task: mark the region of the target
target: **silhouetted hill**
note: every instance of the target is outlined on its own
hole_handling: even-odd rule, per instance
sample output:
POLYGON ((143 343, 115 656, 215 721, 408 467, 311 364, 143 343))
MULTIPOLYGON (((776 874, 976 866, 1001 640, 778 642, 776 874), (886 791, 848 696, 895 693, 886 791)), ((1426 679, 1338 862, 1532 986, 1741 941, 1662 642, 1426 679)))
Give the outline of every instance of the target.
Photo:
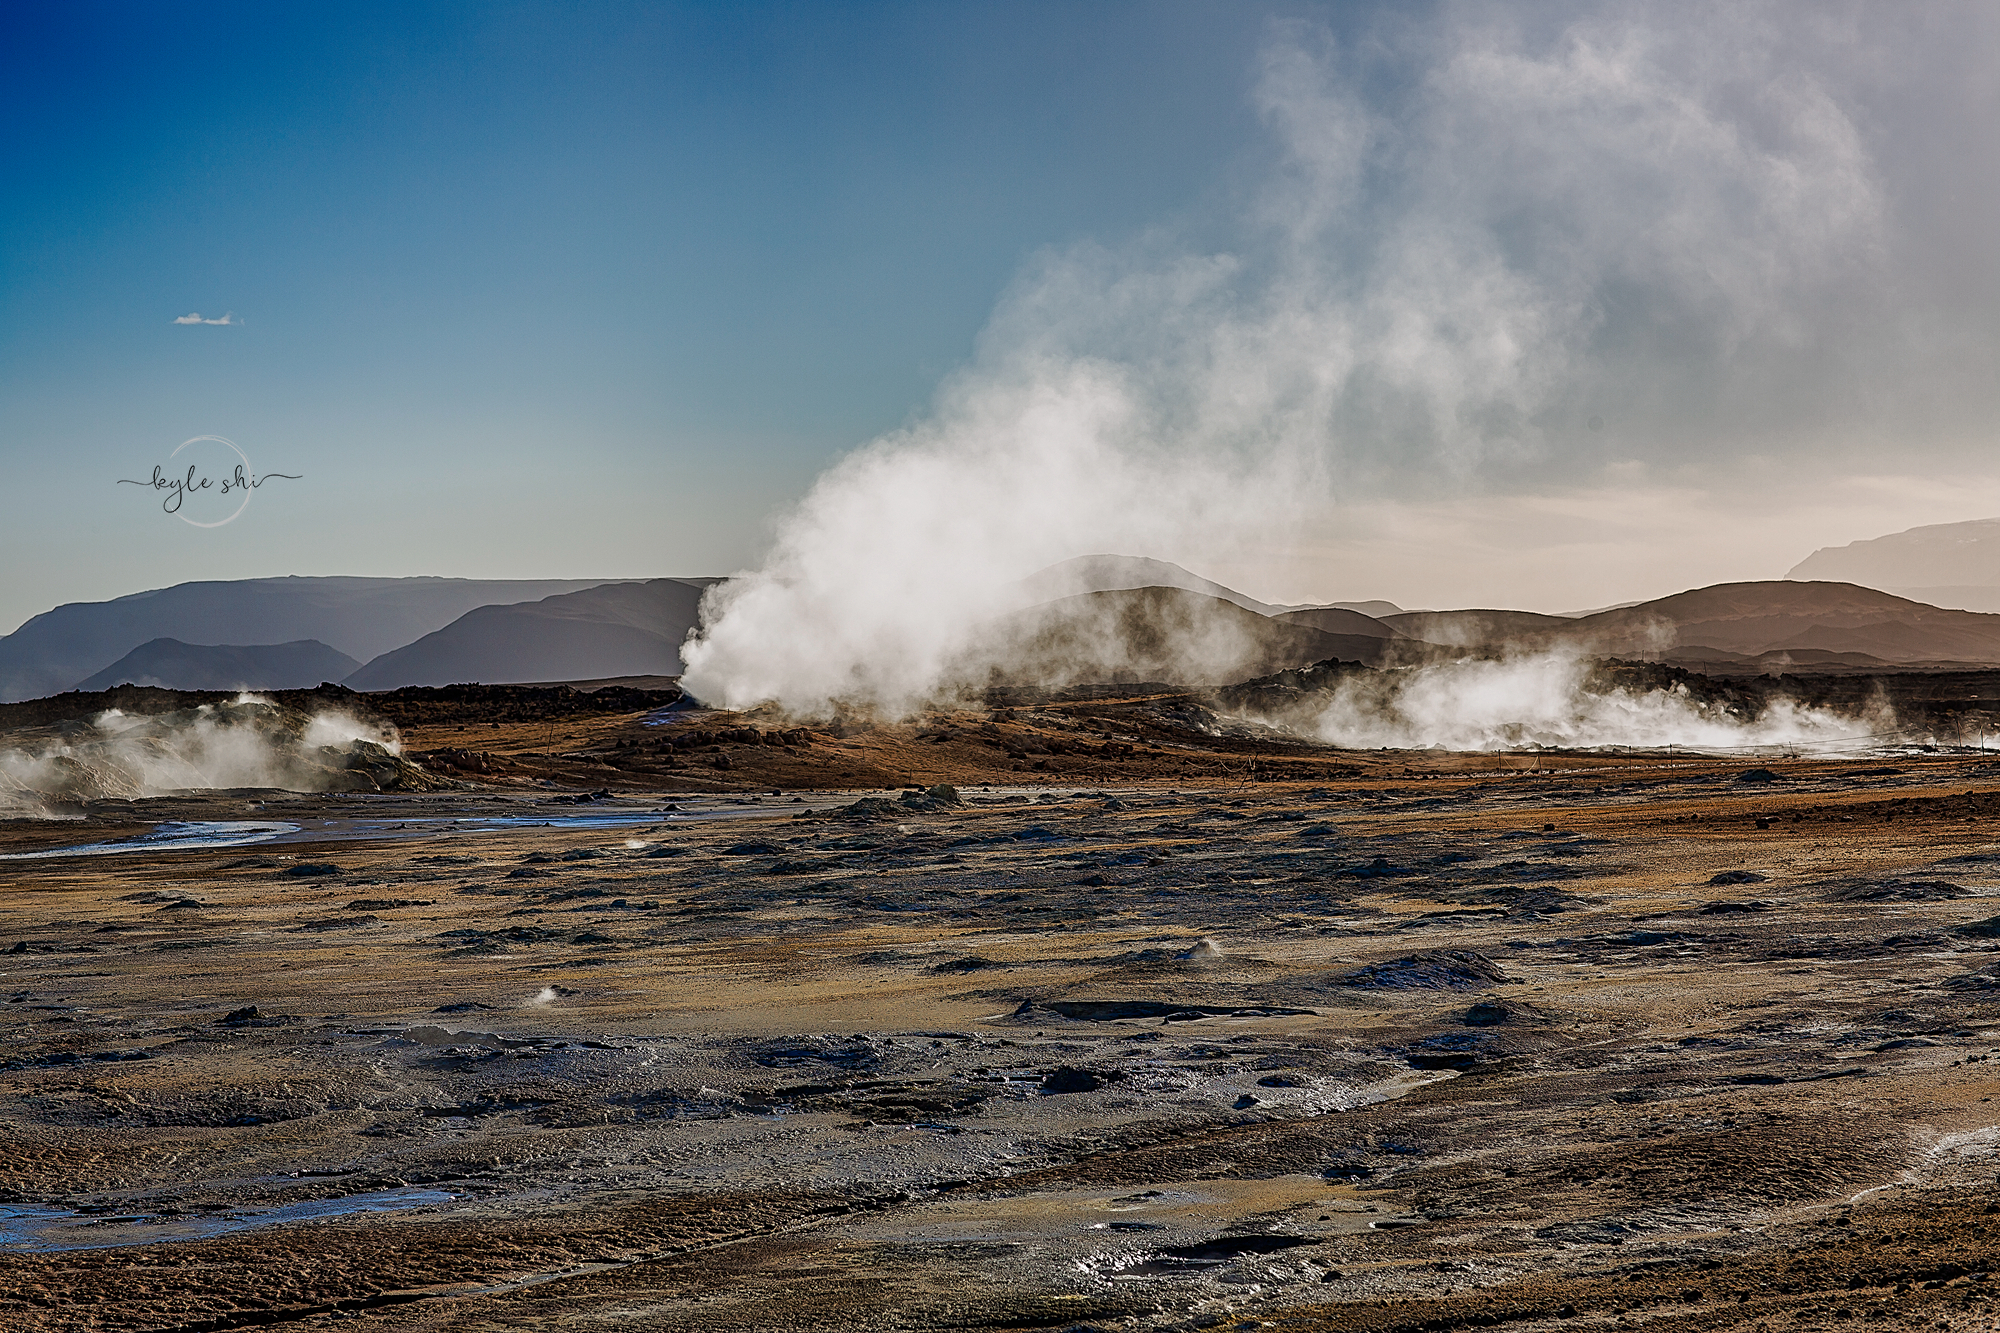
POLYGON ((1437 644, 1458 647, 1503 644, 1562 629, 1574 622, 1563 617, 1530 612, 1494 609, 1469 609, 1465 610, 1406 612, 1383 617, 1383 623, 1399 634, 1437 644))
POLYGON ((1844 581, 1878 589, 1933 606, 1980 612, 2000 612, 2000 518, 1920 527, 1844 546, 1819 549, 1787 573, 1787 579, 1844 581))
POLYGON ((1381 620, 1389 616, 1404 613, 1404 609, 1394 602, 1379 600, 1348 601, 1329 604, 1330 608, 1350 610, 1381 620))
POLYGON ((1347 608, 1328 606, 1281 612, 1271 618, 1281 623, 1319 630, 1327 633, 1386 639, 1403 637, 1394 627, 1375 617, 1347 608))
POLYGON ((358 668, 361 663, 315 639, 264 645, 193 645, 171 638, 158 638, 140 646, 115 663, 74 686, 80 692, 102 691, 126 684, 189 691, 306 689, 324 682, 337 681, 358 668))
POLYGON ((36 616, 0 640, 0 702, 43 696, 66 690, 149 641, 168 636, 188 643, 259 644, 314 639, 362 662, 442 627, 476 606, 542 597, 597 586, 609 580, 484 580, 429 578, 286 577, 186 583, 100 602, 68 604, 36 616))
POLYGON ((1196 575, 1176 564, 1151 558, 1109 554, 1081 556, 1046 567, 1021 581, 1023 591, 1038 603, 1089 593, 1135 590, 1152 587, 1176 588, 1217 598, 1266 616, 1298 608, 1269 605, 1208 579, 1196 575))
POLYGON ((1703 645, 1745 655, 1811 649, 1834 653, 1863 653, 1891 662, 1946 661, 1975 663, 2000 661, 2000 616, 1943 609, 1850 583, 1766 581, 1715 585, 1575 620, 1563 636, 1618 655, 1654 654, 1683 645, 1703 645))
POLYGON ((368 691, 477 682, 492 684, 586 680, 630 676, 676 676, 683 670, 678 650, 697 621, 700 598, 712 579, 657 579, 641 582, 615 583, 529 602, 475 608, 437 631, 372 660, 341 682, 350 688, 368 691))
POLYGON ((1426 643, 1493 652, 1566 648, 1585 653, 1635 659, 1727 664, 1733 668, 1781 669, 1789 664, 1861 668, 1876 665, 2000 662, 2000 616, 1947 609, 1849 583, 1777 580, 1721 584, 1573 618, 1495 609, 1413 612, 1383 617, 1383 624, 1426 643))
POLYGON ((974 684, 1030 683, 1046 687, 1095 682, 1163 681, 1187 684, 1226 683, 1331 658, 1380 662, 1390 640, 1379 634, 1343 635, 1272 619, 1227 600, 1172 586, 1078 594, 1031 607, 996 621, 961 665, 959 674, 974 684))
POLYGON ((2000 586, 2000 518, 1922 526, 1872 539, 1817 550, 1787 573, 1788 580, 1849 582, 1880 589, 1961 585, 2000 586))

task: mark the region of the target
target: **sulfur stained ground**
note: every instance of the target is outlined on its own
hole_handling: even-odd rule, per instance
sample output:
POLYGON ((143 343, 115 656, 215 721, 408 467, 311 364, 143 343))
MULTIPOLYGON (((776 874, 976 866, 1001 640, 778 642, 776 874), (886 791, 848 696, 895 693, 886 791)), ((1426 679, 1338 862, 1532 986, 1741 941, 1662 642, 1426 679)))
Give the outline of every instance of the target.
POLYGON ((354 1327, 390 1330, 1283 1328, 1288 1330, 1986 1328, 2000 1322, 2000 838, 1992 818, 2000 773, 1976 754, 1832 762, 1654 756, 1277 755, 1314 776, 1250 782, 1243 750, 1171 761, 1239 767, 1236 781, 1065 782, 1060 768, 1144 757, 1045 751, 1058 765, 911 728, 759 748, 703 796, 690 780, 574 806, 516 781, 416 797, 223 793, 95 810, 87 820, 4 825, 6 852, 92 841, 171 819, 285 819, 305 826, 289 841, 218 850, 0 863, 0 1329, 43 1331, 354 1327), (861 754, 894 778, 969 777, 957 808, 831 788, 861 754), (449 833, 438 820, 499 812, 549 824, 449 833), (823 779, 749 791, 768 755, 823 779), (842 817, 863 794, 897 804, 842 817))

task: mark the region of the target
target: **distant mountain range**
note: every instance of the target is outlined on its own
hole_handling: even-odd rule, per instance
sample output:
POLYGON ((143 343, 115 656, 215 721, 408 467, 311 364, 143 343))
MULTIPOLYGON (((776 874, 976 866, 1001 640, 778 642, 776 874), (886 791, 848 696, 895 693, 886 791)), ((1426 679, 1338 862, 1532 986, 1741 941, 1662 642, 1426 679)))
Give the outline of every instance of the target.
POLYGON ((103 602, 68 604, 35 617, 0 640, 0 703, 41 697, 73 689, 147 683, 182 689, 291 688, 363 679, 370 690, 420 684, 541 682, 679 673, 678 647, 695 624, 700 593, 713 579, 632 581, 325 578, 296 577, 182 584, 103 602))
POLYGON ((1216 597, 1184 586, 1207 583, 1189 576, 1170 585, 1077 594, 1033 606, 998 621, 983 642, 984 670, 992 680, 1053 683, 1168 681, 1193 684, 1239 680, 1333 657, 1379 665, 1407 665, 1458 654, 1557 651, 1669 662, 1714 674, 1808 668, 1820 670, 2000 663, 2000 616, 1945 609, 1848 583, 1784 581, 1723 584, 1576 617, 1494 609, 1394 613, 1374 618, 1338 606, 1256 613, 1253 599, 1216 597))
POLYGON ((105 602, 68 604, 36 616, 0 640, 0 702, 39 697, 69 689, 156 638, 169 637, 191 645, 270 645, 312 638, 362 663, 444 626, 477 606, 557 595, 599 585, 608 580, 484 580, 429 578, 288 577, 188 583, 129 595, 105 602))
MULTIPOLYGON (((959 665, 969 680, 1059 682, 1170 680, 1200 684, 1249 678, 1331 657, 1390 665, 1468 651, 1555 650, 1675 662, 1712 673, 2000 663, 2000 616, 1877 589, 1891 580, 1991 597, 2000 608, 2000 519, 1930 527, 1816 552, 1781 581, 1726 584, 1567 617, 1501 608, 1410 612, 1382 600, 1291 606, 1263 602, 1167 561, 1110 554, 1080 557, 1038 571, 1019 584, 1021 609, 991 624, 959 665)), ((665 578, 629 581, 294 578, 184 584, 102 602, 63 605, 0 639, 0 703, 133 682, 185 689, 294 689, 334 680, 361 691, 460 683, 537 683, 680 674, 679 648, 697 624, 701 597, 714 578, 665 578)))

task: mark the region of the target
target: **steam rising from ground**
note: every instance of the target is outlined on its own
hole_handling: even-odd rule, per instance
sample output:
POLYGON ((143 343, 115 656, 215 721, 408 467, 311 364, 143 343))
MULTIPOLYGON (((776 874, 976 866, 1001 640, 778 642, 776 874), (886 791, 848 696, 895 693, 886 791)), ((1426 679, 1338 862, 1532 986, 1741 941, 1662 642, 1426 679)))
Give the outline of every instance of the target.
MULTIPOLYGON (((827 472, 782 524, 763 567, 710 590, 702 630, 684 649, 689 689, 725 707, 776 700, 795 713, 824 715, 841 703, 904 714, 953 684, 953 664, 1006 655, 990 623, 1021 604, 1017 582, 1042 566, 1093 551, 1122 551, 1214 570, 1284 565, 1333 517, 1334 487, 1363 491, 1397 475, 1448 488, 1478 476, 1554 470, 1594 446, 1585 420, 1613 410, 1671 452, 1738 447, 1708 426, 1750 419, 1808 424, 1851 403, 1869 358, 1856 298, 1882 257, 1886 195, 1850 95, 1867 41, 1818 10, 1698 5, 1611 10, 1570 20, 1551 10, 1452 9, 1421 37, 1383 44, 1390 67, 1368 68, 1309 28, 1279 28, 1263 59, 1254 98, 1278 151, 1226 227, 1228 250, 1183 243, 1163 229, 1120 247, 1080 246, 1038 259, 1003 299, 969 367, 946 383, 929 418, 866 446, 827 472)), ((1608 700, 1584 711, 1559 687, 1534 725, 1596 736, 1681 734, 1697 721, 1608 700)), ((1342 734, 1427 734, 1451 686, 1481 691, 1543 667, 1467 668, 1427 679, 1401 723, 1355 717, 1331 725, 1342 734)), ((1329 599, 1376 595, 1372 589, 1326 587, 1329 599)))
POLYGON ((270 788, 300 791, 369 790, 408 785, 415 770, 396 755, 401 746, 392 732, 338 712, 307 714, 247 694, 230 703, 206 705, 159 715, 134 715, 111 709, 89 721, 17 731, 0 754, 0 814, 47 815, 64 803, 110 798, 131 799, 199 789, 270 788))
POLYGON ((1309 710, 1287 719, 1293 728, 1328 743, 1349 748, 1442 748, 1461 751, 1543 747, 1682 747, 1701 750, 1796 746, 1806 748, 1861 740, 1892 724, 1890 719, 1847 717, 1777 699, 1752 719, 1692 698, 1684 687, 1642 690, 1593 683, 1590 662, 1573 656, 1545 654, 1494 660, 1471 659, 1344 678, 1309 710))

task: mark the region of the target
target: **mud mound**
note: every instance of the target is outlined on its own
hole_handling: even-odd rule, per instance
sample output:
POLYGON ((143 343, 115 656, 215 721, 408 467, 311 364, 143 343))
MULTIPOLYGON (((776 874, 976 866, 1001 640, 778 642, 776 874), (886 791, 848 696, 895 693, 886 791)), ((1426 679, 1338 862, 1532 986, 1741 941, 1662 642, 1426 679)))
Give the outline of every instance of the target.
POLYGON ((1494 961, 1482 954, 1467 949, 1423 952, 1388 962, 1368 965, 1337 979, 1339 985, 1388 989, 1461 989, 1507 983, 1511 980, 1494 961))
POLYGON ((960 806, 962 802, 955 788, 948 785, 939 785, 923 790, 913 789, 904 791, 898 798, 868 797, 836 810, 812 816, 816 818, 832 818, 854 823, 875 823, 894 822, 918 813, 931 813, 960 806))
POLYGON ((1942 880, 1891 880, 1845 884, 1832 889, 1824 895, 1824 900, 1831 902, 1929 902, 1949 900, 1969 896, 1969 891, 1961 886, 1942 880))

